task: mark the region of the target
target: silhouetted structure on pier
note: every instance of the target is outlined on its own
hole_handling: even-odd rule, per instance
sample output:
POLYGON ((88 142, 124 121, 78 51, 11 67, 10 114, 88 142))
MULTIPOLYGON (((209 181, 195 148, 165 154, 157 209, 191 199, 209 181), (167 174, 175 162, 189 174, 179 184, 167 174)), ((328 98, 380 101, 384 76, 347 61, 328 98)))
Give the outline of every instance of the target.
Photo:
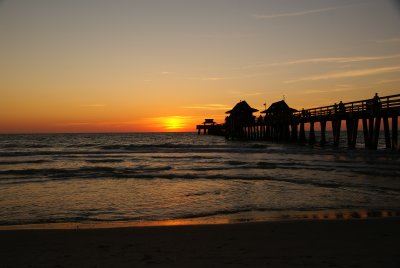
POLYGON ((232 109, 225 113, 230 115, 227 116, 225 121, 226 133, 225 131, 226 137, 233 138, 247 138, 246 133, 246 128, 254 126, 256 122, 253 113, 259 110, 250 107, 246 101, 241 101, 235 105, 232 109))
POLYGON ((224 135, 224 129, 222 125, 215 122, 214 123, 214 119, 205 119, 205 120, 202 125, 197 125, 196 128, 198 130, 198 134, 200 134, 202 129, 204 134, 217 135, 224 135))
POLYGON ((297 112, 297 110, 289 107, 284 100, 273 103, 268 109, 261 112, 266 114, 264 120, 265 124, 269 127, 265 130, 268 132, 268 136, 274 139, 283 140, 290 140, 290 134, 289 127, 292 123, 293 112, 297 112))
POLYGON ((349 148, 355 148, 356 144, 359 125, 361 125, 363 130, 365 147, 372 149, 377 149, 379 136, 382 120, 385 138, 386 148, 391 148, 395 150, 399 150, 398 138, 398 116, 400 112, 400 94, 382 97, 380 97, 376 94, 374 98, 370 99, 352 102, 335 104, 334 105, 308 109, 297 110, 289 107, 284 101, 275 102, 267 109, 260 113, 265 113, 265 117, 260 116, 256 121, 253 114, 257 109, 252 108, 244 101, 239 102, 234 108, 226 113, 231 115, 226 117, 225 128, 225 135, 227 139, 265 140, 284 141, 296 141, 302 143, 314 144, 317 142, 315 132, 315 124, 320 124, 320 137, 319 142, 321 146, 327 143, 326 134, 327 123, 331 122, 333 137, 333 146, 338 147, 343 122, 346 129, 347 135, 347 143, 349 148), (305 125, 308 125, 308 138, 305 129, 305 125))

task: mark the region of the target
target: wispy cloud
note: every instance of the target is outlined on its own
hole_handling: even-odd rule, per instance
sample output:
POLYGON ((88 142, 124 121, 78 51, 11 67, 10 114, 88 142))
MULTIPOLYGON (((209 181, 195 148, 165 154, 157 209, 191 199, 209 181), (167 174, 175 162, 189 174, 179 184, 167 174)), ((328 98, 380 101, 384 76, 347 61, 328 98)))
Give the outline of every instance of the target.
POLYGON ((383 84, 387 83, 400 82, 400 79, 385 79, 381 80, 375 83, 378 84, 383 84))
MULTIPOLYGON (((246 79, 258 77, 262 77, 272 75, 269 73, 264 72, 260 72, 258 73, 252 73, 240 75, 222 76, 215 76, 197 77, 191 77, 186 79, 190 79, 193 80, 212 81, 232 80, 239 79, 246 79)), ((237 68, 236 71, 238 70, 237 68)))
POLYGON ((396 37, 394 38, 383 39, 373 40, 369 40, 370 42, 381 43, 393 43, 400 42, 400 37, 396 37))
POLYGON ((376 56, 366 56, 344 57, 331 57, 319 58, 315 58, 296 60, 285 62, 281 64, 288 65, 296 64, 309 63, 351 63, 355 62, 374 61, 391 59, 400 58, 400 54, 394 54, 396 55, 376 56))
POLYGON ((250 74, 248 75, 241 75, 223 76, 213 76, 195 77, 187 77, 184 79, 193 80, 198 80, 202 81, 215 82, 227 80, 244 79, 251 78, 259 76, 263 76, 267 74, 250 74))
POLYGON ((245 94, 247 95, 245 96, 258 96, 266 93, 264 92, 250 92, 245 94))
POLYGON ((259 14, 253 15, 256 19, 272 19, 286 17, 290 17, 301 16, 318 13, 322 13, 331 11, 339 9, 341 7, 328 7, 330 8, 315 9, 300 11, 297 12, 283 13, 272 14, 262 15, 259 14))
POLYGON ((316 89, 306 90, 302 93, 307 94, 313 94, 324 93, 341 92, 351 91, 354 88, 350 85, 337 85, 335 88, 331 89, 316 89))
POLYGON ((233 95, 239 95, 252 96, 256 96, 261 95, 266 93, 264 92, 248 92, 234 91, 229 92, 233 95))
POLYGON ((265 67, 284 66, 300 64, 308 64, 331 63, 350 63, 370 61, 388 60, 393 59, 400 58, 400 54, 394 54, 392 55, 370 56, 359 56, 337 57, 330 57, 310 58, 294 60, 280 62, 270 63, 262 63, 250 65, 243 66, 242 69, 248 69, 265 67))
POLYGON ((111 127, 120 126, 133 125, 138 122, 134 121, 119 121, 113 122, 109 121, 105 121, 103 122, 68 122, 57 124, 54 125, 59 126, 101 126, 113 126, 111 127))
POLYGON ((292 83, 306 81, 315 81, 322 80, 335 79, 348 78, 366 76, 381 74, 386 73, 396 72, 400 71, 400 66, 392 66, 390 67, 384 67, 376 68, 364 69, 352 70, 341 72, 328 73, 320 75, 310 76, 292 80, 286 81, 284 82, 287 83, 292 83))

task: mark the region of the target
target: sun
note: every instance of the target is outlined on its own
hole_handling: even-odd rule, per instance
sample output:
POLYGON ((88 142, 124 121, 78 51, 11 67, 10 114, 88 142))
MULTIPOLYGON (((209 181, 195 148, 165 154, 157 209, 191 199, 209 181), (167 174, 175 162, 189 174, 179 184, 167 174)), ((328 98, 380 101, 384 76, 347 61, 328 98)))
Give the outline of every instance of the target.
POLYGON ((166 130, 178 130, 186 127, 187 123, 185 118, 184 117, 176 116, 169 116, 164 119, 163 126, 166 130))

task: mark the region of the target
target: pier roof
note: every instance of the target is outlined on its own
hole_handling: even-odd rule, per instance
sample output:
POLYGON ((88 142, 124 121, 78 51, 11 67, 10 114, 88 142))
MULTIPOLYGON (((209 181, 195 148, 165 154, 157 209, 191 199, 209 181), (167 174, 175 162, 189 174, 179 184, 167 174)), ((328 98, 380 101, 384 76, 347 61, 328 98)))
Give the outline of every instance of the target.
POLYGON ((262 113, 268 113, 285 112, 289 112, 294 113, 292 112, 297 112, 297 110, 288 106, 284 100, 283 100, 276 102, 272 104, 271 105, 269 108, 261 112, 262 113))
POLYGON ((259 111, 259 110, 256 109, 249 106, 249 104, 245 101, 241 101, 235 105, 232 109, 226 112, 226 114, 239 113, 246 113, 251 112, 251 113, 259 111))

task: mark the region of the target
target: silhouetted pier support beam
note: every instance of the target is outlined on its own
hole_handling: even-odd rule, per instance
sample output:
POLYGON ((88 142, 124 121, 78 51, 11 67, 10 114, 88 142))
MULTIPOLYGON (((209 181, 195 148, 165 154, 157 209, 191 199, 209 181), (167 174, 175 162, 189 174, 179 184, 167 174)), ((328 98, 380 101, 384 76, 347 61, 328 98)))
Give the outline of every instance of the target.
POLYGON ((358 133, 359 118, 354 118, 352 124, 352 147, 355 148, 356 146, 356 144, 358 133))
POLYGON ((394 150, 398 150, 400 149, 398 145, 398 115, 396 114, 395 113, 392 117, 392 149, 394 150))
POLYGON ((267 134, 266 127, 267 129, 266 125, 262 125, 261 128, 261 137, 264 141, 267 137, 267 134))
POLYGON ((370 146, 370 139, 369 134, 368 123, 367 118, 362 118, 363 127, 364 141, 365 148, 369 148, 370 146))
POLYGON ((389 116, 385 115, 383 117, 384 132, 385 136, 385 140, 386 148, 389 149, 391 148, 391 142, 390 135, 389 122, 388 117, 389 116))
POLYGON ((371 149, 377 149, 379 137, 380 127, 381 120, 381 116, 380 115, 375 118, 375 122, 373 134, 373 139, 371 149))
POLYGON ((351 148, 355 148, 356 146, 357 135, 358 129, 358 118, 349 118, 347 119, 346 120, 346 126, 348 143, 348 147, 351 148))
POLYGON ((291 139, 292 141, 296 141, 297 139, 297 123, 292 123, 291 126, 291 139))
POLYGON ((199 125, 198 127, 197 125, 198 134, 200 135, 201 134, 201 130, 203 130, 203 133, 206 134, 207 134, 207 126, 199 125))
POLYGON ((272 133, 271 135, 272 130, 270 125, 267 125, 266 128, 266 137, 265 135, 266 139, 271 139, 272 137, 272 133))
POLYGON ((322 146, 326 144, 326 120, 325 122, 324 120, 320 122, 321 129, 321 133, 320 144, 322 146))
POLYGON ((299 140, 300 142, 304 142, 306 141, 305 130, 304 126, 304 122, 302 122, 301 121, 300 126, 299 140))
POLYGON ((334 147, 338 147, 339 145, 340 138, 341 124, 341 119, 339 118, 335 119, 332 120, 333 140, 333 143, 334 147))
POLYGON ((373 138, 374 132, 374 117, 372 116, 371 115, 368 121, 369 121, 369 140, 370 138, 369 144, 370 144, 369 148, 373 148, 373 144, 374 136, 373 138))
POLYGON ((309 144, 312 144, 310 145, 314 144, 316 139, 315 134, 314 125, 314 121, 311 121, 310 124, 309 142, 309 144))
POLYGON ((367 119, 363 118, 363 127, 364 137, 365 147, 371 149, 377 149, 379 137, 380 128, 381 120, 381 115, 377 115, 375 118, 371 116, 367 119))

